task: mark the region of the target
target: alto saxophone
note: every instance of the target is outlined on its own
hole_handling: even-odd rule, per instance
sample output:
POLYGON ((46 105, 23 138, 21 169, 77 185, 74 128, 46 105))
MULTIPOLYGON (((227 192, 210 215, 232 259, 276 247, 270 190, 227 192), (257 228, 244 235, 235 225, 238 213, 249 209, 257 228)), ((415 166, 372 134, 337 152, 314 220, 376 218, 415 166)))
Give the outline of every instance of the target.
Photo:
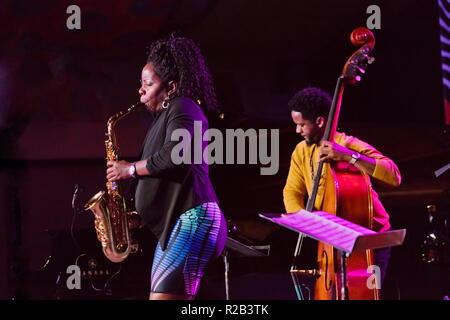
MULTIPOLYGON (((85 210, 91 210, 95 217, 94 223, 98 239, 101 243, 104 255, 112 262, 120 262, 126 259, 129 254, 137 251, 137 242, 131 238, 131 234, 128 222, 128 215, 125 200, 121 193, 120 183, 116 182, 107 182, 106 185, 108 193, 108 199, 105 198, 105 191, 100 191, 91 198, 84 206, 85 210)), ((116 139, 115 126, 119 120, 137 110, 137 106, 141 103, 136 103, 126 110, 118 113, 109 118, 107 124, 107 128, 105 144, 106 148, 106 161, 117 161, 119 158, 119 150, 116 139)))

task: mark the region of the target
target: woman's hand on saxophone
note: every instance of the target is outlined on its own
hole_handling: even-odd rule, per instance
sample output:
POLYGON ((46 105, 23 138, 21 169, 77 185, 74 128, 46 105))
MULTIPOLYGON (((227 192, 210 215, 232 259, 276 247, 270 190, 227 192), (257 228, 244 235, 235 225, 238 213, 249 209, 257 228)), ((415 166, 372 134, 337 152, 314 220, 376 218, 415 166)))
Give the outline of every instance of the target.
POLYGON ((109 182, 112 182, 120 180, 128 179, 132 177, 130 169, 132 168, 133 164, 123 160, 121 161, 108 161, 107 164, 106 177, 109 182))

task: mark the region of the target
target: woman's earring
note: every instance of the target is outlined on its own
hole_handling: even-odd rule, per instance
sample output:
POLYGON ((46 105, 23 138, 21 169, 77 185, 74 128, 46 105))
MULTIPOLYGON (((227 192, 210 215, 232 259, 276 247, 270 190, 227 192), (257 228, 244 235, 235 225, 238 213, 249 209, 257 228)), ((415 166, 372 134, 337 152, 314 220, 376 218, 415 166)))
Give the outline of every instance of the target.
POLYGON ((169 106, 169 99, 167 98, 163 100, 162 104, 162 108, 167 109, 169 106))

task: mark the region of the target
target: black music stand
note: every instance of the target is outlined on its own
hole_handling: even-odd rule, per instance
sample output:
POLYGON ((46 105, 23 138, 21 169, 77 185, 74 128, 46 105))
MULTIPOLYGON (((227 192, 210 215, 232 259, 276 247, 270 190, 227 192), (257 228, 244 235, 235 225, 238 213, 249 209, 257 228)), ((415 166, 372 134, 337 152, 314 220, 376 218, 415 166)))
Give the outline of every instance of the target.
MULTIPOLYGON (((259 214, 260 217, 316 240, 329 244, 338 249, 342 265, 341 276, 343 285, 341 289, 341 300, 348 300, 348 294, 346 264, 346 260, 352 252, 395 246, 403 243, 406 232, 406 229, 396 230, 378 233, 323 211, 310 212, 305 210, 301 210, 296 213, 290 214, 259 214)), ((298 290, 296 281, 294 281, 299 299, 301 295, 298 290)), ((299 271, 291 267, 291 274, 299 271)))
POLYGON ((232 238, 227 237, 226 245, 222 253, 223 260, 225 265, 225 290, 226 300, 229 300, 229 283, 228 279, 229 269, 229 262, 228 257, 229 259, 230 252, 234 252, 238 254, 238 256, 245 257, 264 257, 269 255, 270 249, 270 245, 264 246, 248 246, 232 238), (259 250, 267 250, 267 252, 263 252, 259 250))

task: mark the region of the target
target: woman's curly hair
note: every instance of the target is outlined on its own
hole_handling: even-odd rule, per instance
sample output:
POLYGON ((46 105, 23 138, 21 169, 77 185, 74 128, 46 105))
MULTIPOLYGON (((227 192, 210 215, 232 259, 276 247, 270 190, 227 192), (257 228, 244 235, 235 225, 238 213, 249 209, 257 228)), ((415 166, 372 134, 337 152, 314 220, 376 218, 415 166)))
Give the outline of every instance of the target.
POLYGON ((330 95, 326 92, 318 88, 312 87, 307 87, 297 92, 291 99, 288 104, 290 110, 293 111, 301 112, 303 118, 307 120, 314 121, 320 116, 321 116, 327 119, 330 109, 332 100, 330 95))
POLYGON ((212 77, 198 46, 190 39, 172 34, 168 39, 159 40, 151 44, 148 50, 148 54, 147 63, 152 62, 154 71, 160 78, 163 84, 166 85, 171 81, 177 82, 177 91, 171 98, 180 96, 189 97, 201 107, 205 113, 211 114, 219 111, 217 100, 213 85, 212 77))

